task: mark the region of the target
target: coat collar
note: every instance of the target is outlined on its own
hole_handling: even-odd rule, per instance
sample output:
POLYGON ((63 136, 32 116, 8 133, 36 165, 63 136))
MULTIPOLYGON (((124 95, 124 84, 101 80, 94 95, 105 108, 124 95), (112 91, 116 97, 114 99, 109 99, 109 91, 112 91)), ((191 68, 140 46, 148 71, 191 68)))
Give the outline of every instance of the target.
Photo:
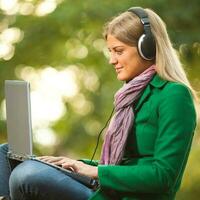
POLYGON ((167 80, 163 80, 158 74, 155 74, 152 79, 146 87, 143 92, 139 99, 137 104, 136 105, 134 110, 136 111, 141 107, 144 102, 150 95, 153 88, 157 88, 161 89, 167 82, 167 80))
POLYGON ((152 79, 149 84, 153 86, 153 87, 160 88, 167 83, 167 80, 162 79, 158 74, 155 74, 153 78, 152 79))

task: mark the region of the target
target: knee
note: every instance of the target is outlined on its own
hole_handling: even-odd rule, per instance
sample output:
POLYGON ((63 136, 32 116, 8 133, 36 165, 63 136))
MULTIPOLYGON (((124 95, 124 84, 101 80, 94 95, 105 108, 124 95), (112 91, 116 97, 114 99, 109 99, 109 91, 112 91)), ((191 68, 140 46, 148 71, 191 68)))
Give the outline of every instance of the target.
POLYGON ((8 150, 8 144, 0 144, 0 153, 7 154, 8 150))
POLYGON ((20 196, 21 191, 23 193, 28 192, 26 191, 30 189, 28 188, 35 186, 33 185, 38 183, 36 183, 40 178, 39 176, 38 178, 38 173, 37 173, 39 169, 38 168, 32 161, 24 161, 24 162, 18 165, 12 172, 9 180, 9 184, 11 196, 20 196))

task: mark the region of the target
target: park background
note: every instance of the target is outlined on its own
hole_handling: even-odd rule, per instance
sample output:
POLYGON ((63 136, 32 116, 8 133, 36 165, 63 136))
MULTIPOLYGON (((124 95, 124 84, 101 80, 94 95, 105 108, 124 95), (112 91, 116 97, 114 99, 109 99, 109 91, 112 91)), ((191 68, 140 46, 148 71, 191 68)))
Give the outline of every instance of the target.
MULTIPOLYGON (((120 1, 112 0, 0 0, 0 143, 6 142, 6 123, 4 89, 4 80, 9 79, 17 79, 29 81, 31 85, 32 114, 34 145, 35 152, 39 155, 64 155, 76 158, 91 158, 96 142, 98 134, 104 125, 111 112, 113 104, 113 95, 123 83, 117 81, 113 67, 108 64, 108 51, 102 36, 103 26, 109 19, 133 6, 149 7, 158 13, 165 22, 173 45, 179 55, 184 67, 195 90, 200 91, 200 28, 199 24, 200 14, 200 5, 199 0, 148 0, 126 0, 120 1)), ((200 200, 200 130, 197 126, 189 160, 180 190, 177 196, 177 200, 200 200)), ((95 159, 99 158, 102 141, 101 141, 95 159)))

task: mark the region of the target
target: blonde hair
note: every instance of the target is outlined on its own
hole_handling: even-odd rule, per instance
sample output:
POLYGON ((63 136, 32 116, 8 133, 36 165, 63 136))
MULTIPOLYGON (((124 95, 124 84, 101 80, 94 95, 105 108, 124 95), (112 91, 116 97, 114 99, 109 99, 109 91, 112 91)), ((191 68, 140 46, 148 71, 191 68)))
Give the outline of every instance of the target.
MULTIPOLYGON (((197 105, 198 107, 199 101, 198 96, 188 80, 185 72, 179 59, 175 49, 174 49, 167 33, 166 26, 162 19, 153 11, 150 9, 144 9, 148 15, 151 27, 151 31, 154 37, 156 44, 156 59, 155 57, 156 70, 160 77, 167 80, 184 84, 191 92, 195 105, 196 109, 196 113, 198 114, 197 109, 198 111, 197 105)), ((131 46, 137 46, 138 38, 143 34, 144 30, 139 18, 135 14, 127 11, 114 18, 104 26, 104 36, 106 40, 109 34, 114 36, 119 40, 131 46)))

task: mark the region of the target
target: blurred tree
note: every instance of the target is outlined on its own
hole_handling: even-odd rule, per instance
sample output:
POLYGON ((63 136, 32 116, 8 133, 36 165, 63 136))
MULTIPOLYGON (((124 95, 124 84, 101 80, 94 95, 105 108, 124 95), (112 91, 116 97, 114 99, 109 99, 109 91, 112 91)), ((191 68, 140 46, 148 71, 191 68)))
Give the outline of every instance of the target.
MULTIPOLYGON (((85 157, 91 156, 94 148, 98 133, 105 123, 112 109, 113 95, 117 89, 121 84, 116 80, 114 72, 107 62, 105 45, 102 39, 102 32, 104 23, 109 20, 115 15, 133 6, 149 7, 156 11, 166 23, 172 41, 179 54, 190 79, 195 89, 199 90, 200 72, 200 45, 199 37, 200 27, 198 23, 200 16, 200 8, 198 0, 190 0, 189 5, 187 0, 142 0, 138 1, 128 0, 121 1, 107 0, 98 1, 92 0, 83 1, 79 0, 74 1, 70 0, 58 0, 52 1, 34 0, 30 1, 26 0, 12 1, 17 3, 9 4, 2 0, 0 0, 0 103, 4 98, 4 80, 22 78, 19 74, 26 66, 30 66, 35 69, 37 74, 39 69, 43 69, 47 66, 51 66, 59 70, 72 65, 76 66, 78 71, 79 94, 83 94, 85 99, 90 103, 93 108, 86 115, 75 111, 73 103, 81 96, 74 96, 76 97, 64 101, 67 111, 56 123, 51 124, 51 128, 56 132, 59 137, 59 143, 53 150, 49 151, 53 154, 72 154, 78 157, 84 156, 85 157), (96 89, 90 89, 87 82, 94 80, 93 73, 98 77, 96 89), (8 36, 10 32, 15 33, 16 41, 10 41, 8 36)), ((194 185, 199 183, 200 178, 199 175, 193 177, 193 182, 187 187, 188 181, 184 182, 179 199, 195 199, 200 194, 194 185)), ((187 169, 187 173, 190 171, 197 172, 198 168, 194 168, 200 161, 193 158, 197 155, 197 151, 192 149, 192 155, 187 169)), ((6 128, 5 121, 0 112, 0 141, 6 141, 6 128)), ((37 153, 47 153, 43 147, 38 144, 36 147, 37 153)), ((194 142, 194 149, 198 149, 199 143, 194 142)), ((197 133, 195 141, 198 141, 199 133, 197 133)), ((97 152, 97 159, 100 153, 100 147, 97 152)), ((188 174, 184 180, 189 179, 188 174)))

